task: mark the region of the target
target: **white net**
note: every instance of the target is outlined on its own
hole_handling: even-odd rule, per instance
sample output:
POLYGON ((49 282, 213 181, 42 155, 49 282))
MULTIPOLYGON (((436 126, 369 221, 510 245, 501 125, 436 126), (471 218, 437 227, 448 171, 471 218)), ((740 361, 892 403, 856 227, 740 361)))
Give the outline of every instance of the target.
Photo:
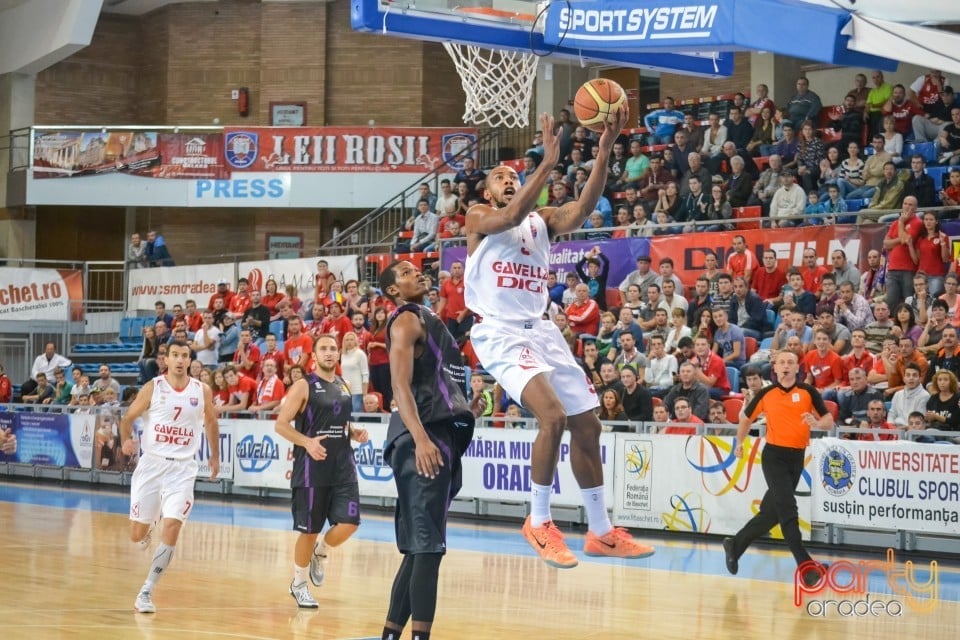
POLYGON ((463 120, 479 125, 514 128, 528 126, 530 107, 539 59, 536 55, 530 52, 498 50, 492 50, 465 44, 445 42, 444 46, 454 62, 466 96, 466 102, 463 120))

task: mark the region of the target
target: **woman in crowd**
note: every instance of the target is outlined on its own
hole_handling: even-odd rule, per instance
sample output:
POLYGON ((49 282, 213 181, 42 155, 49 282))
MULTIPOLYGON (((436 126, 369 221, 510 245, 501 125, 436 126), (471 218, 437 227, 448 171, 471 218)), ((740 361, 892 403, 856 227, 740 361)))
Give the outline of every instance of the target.
POLYGON ((276 281, 272 277, 266 281, 265 288, 266 293, 261 297, 261 303, 267 308, 271 315, 270 319, 273 321, 280 319, 281 315, 277 305, 285 298, 284 294, 278 292, 278 286, 276 281))
POLYGON ((379 306, 374 310, 370 330, 371 338, 367 345, 368 363, 370 371, 370 383, 374 390, 382 394, 384 406, 389 407, 392 397, 391 379, 388 353, 386 347, 386 335, 387 313, 385 307, 379 306))
POLYGON ((951 258, 950 249, 950 239, 941 229, 936 213, 928 211, 923 214, 923 228, 920 236, 915 242, 916 249, 919 257, 918 272, 924 273, 927 277, 927 286, 931 296, 936 296, 944 291, 944 281, 951 258))
POLYGON ((368 392, 370 374, 368 364, 368 356, 359 348, 357 334, 351 331, 344 334, 342 338, 342 347, 340 361, 341 375, 348 385, 352 396, 353 411, 358 413, 363 411, 363 395, 368 392))
POLYGON ((611 388, 604 391, 601 398, 601 404, 598 410, 598 416, 601 421, 622 421, 626 422, 628 419, 624 411, 619 395, 616 390, 611 388))
POLYGON ((927 400, 925 417, 928 427, 933 429, 955 431, 960 429, 960 393, 958 393, 958 381, 955 375, 949 370, 941 369, 934 376, 927 389, 931 397, 927 400))

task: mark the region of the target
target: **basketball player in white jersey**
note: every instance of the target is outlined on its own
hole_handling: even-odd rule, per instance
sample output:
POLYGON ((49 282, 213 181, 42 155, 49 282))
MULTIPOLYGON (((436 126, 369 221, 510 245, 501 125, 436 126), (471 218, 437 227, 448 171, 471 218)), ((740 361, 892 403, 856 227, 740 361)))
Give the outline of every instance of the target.
POLYGON ((625 105, 601 135, 596 163, 577 201, 533 211, 537 199, 559 159, 560 143, 552 116, 542 115, 544 159, 522 187, 514 169, 500 165, 487 174, 485 198, 490 204, 474 205, 466 214, 467 250, 465 304, 482 318, 471 330, 471 342, 482 364, 512 398, 518 398, 535 417, 540 427, 533 447, 531 463, 532 479, 531 514, 523 525, 523 536, 548 565, 570 569, 579 563, 551 518, 549 502, 564 428, 571 432, 571 468, 583 493, 589 528, 584 548, 587 554, 632 558, 650 556, 654 548, 635 542, 626 530, 613 527, 606 511, 599 441, 601 425, 593 410, 599 405, 596 390, 580 368, 555 323, 541 319, 550 299, 546 281, 550 270, 550 236, 578 230, 595 207, 605 187, 609 153, 629 115, 625 105))
POLYGON ((120 426, 123 452, 130 457, 136 453, 137 445, 132 438, 134 421, 142 415, 144 427, 140 442, 141 454, 131 481, 130 533, 131 541, 145 546, 149 544, 151 525, 160 519, 160 541, 154 554, 148 574, 133 607, 140 613, 152 613, 156 611, 152 598, 153 587, 171 561, 181 528, 189 515, 194 503, 194 484, 199 470, 195 457, 200 445, 201 428, 205 428, 210 455, 211 480, 215 480, 219 471, 219 427, 212 400, 212 391, 207 385, 189 377, 190 347, 186 342, 175 340, 169 344, 167 355, 168 372, 146 383, 122 419, 120 426))

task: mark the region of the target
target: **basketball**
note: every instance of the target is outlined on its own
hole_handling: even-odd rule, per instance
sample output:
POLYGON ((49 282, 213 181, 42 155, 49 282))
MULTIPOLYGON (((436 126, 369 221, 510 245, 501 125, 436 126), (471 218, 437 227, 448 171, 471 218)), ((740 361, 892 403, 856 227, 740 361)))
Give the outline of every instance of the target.
POLYGON ((576 118, 581 125, 598 133, 603 131, 605 122, 614 122, 618 110, 626 98, 625 93, 620 85, 614 81, 602 78, 597 78, 584 83, 579 89, 574 100, 574 109, 576 118))

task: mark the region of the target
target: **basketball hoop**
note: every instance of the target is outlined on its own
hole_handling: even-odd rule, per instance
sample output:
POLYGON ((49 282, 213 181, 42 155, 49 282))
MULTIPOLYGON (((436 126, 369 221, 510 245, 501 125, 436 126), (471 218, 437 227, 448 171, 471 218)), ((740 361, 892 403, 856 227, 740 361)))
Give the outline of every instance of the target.
POLYGON ((455 64, 466 98, 463 120, 474 124, 509 128, 528 127, 530 104, 533 94, 539 58, 535 53, 531 52, 486 49, 471 45, 444 41, 444 46, 455 64))

